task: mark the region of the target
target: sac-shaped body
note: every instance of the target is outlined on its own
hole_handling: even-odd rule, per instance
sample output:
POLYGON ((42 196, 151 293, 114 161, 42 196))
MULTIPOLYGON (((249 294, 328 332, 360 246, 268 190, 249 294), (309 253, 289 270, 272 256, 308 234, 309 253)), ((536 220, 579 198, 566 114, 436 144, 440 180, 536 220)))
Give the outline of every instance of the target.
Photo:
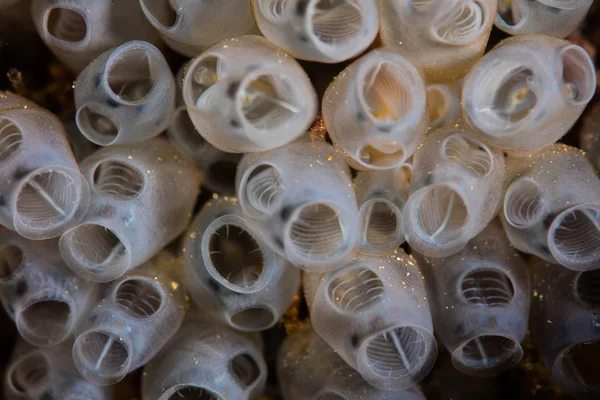
POLYGON ((579 149, 559 144, 555 144, 530 158, 520 158, 508 157, 507 164, 510 184, 504 198, 502 221, 508 237, 514 247, 527 253, 533 254, 551 263, 557 263, 574 270, 590 270, 600 267, 600 232, 598 224, 600 220, 600 181, 593 167, 579 149))
POLYGON ((395 251, 405 240, 402 225, 402 212, 409 195, 409 184, 410 174, 409 167, 406 166, 393 170, 358 173, 354 181, 359 207, 360 229, 360 252, 367 254, 378 254, 395 251))
POLYGON ((82 133, 91 141, 101 146, 136 143, 159 135, 169 124, 173 115, 175 98, 175 82, 169 67, 160 50, 147 42, 131 41, 104 53, 88 65, 78 76, 75 88, 76 122, 82 133))
POLYGON ((432 309, 436 333, 452 356, 452 362, 456 368, 464 373, 475 376, 496 376, 515 366, 523 357, 523 350, 520 344, 526 334, 528 322, 531 291, 531 284, 528 269, 515 250, 511 248, 499 223, 495 219, 459 253, 445 258, 438 258, 415 255, 424 274, 432 309))
POLYGON ((27 240, 16 233, 0 227, 0 299, 8 316, 14 320, 21 336, 27 341, 35 346, 46 347, 54 346, 65 341, 74 331, 76 327, 98 300, 98 286, 81 278, 71 271, 64 262, 59 252, 57 240, 35 241, 27 240))
POLYGON ((487 143, 512 155, 525 157, 557 141, 572 127, 593 95, 596 87, 596 75, 593 62, 583 48, 559 38, 543 35, 520 35, 503 41, 481 59, 465 79, 462 92, 463 104, 463 114, 477 135, 487 143))
POLYGON ((80 71, 101 54, 109 49, 131 40, 143 40, 152 43, 159 43, 159 35, 146 19, 137 0, 120 0, 118 4, 110 0, 34 0, 32 4, 32 14, 35 26, 43 40, 57 58, 68 67, 76 72, 80 71))
POLYGON ((463 77, 483 54, 493 23, 497 5, 495 0, 440 0, 424 1, 396 0, 379 0, 381 19, 380 34, 384 46, 401 49, 408 53, 424 71, 428 83, 446 83, 463 77))
POLYGON ((267 368, 261 350, 260 336, 239 333, 203 316, 199 310, 191 308, 181 328, 162 351, 145 367, 142 382, 142 400, 194 399, 243 400, 258 400, 264 391, 267 375, 267 368))
POLYGON ((127 274, 116 281, 104 285, 102 299, 78 328, 73 349, 73 359, 78 370, 87 380, 101 386, 108 386, 120 381, 128 373, 144 365, 156 355, 178 329, 184 319, 185 311, 185 291, 178 263, 174 262, 173 256, 161 252, 159 256, 127 274))
POLYGON ((525 0, 498 0, 498 12, 495 18, 495 26, 500 29, 512 35, 518 35, 531 33, 544 34, 561 37, 565 37, 575 31, 584 20, 586 15, 594 0, 537 0, 533 1, 525 0))
POLYGON ((424 138, 429 126, 426 89, 420 69, 412 64, 410 60, 399 53, 387 50, 374 50, 353 63, 332 81, 323 98, 323 118, 332 141, 346 154, 346 158, 350 165, 359 170, 380 170, 398 168, 414 153, 424 138))
POLYGON ((217 198, 209 201, 193 221, 186 235, 184 246, 185 265, 188 291, 195 302, 202 310, 218 320, 242 331, 259 331, 274 326, 290 305, 299 288, 300 280, 300 272, 281 256, 273 251, 248 225, 235 198, 217 198))
POLYGON ((169 141, 184 155, 194 162, 203 172, 203 185, 210 190, 220 194, 229 195, 235 194, 235 176, 238 163, 242 156, 241 154, 223 152, 212 145, 199 134, 189 116, 183 97, 182 88, 186 65, 179 69, 175 78, 176 84, 176 104, 173 118, 166 132, 169 141))
POLYGON ((176 51, 190 57, 195 57, 204 50, 225 39, 242 35, 259 33, 251 11, 249 0, 171 0, 167 1, 161 0, 139 0, 139 4, 148 20, 160 34, 167 45, 176 51))
POLYGON ((9 92, 0 92, 0 224, 30 239, 37 240, 55 238, 76 225, 84 217, 89 205, 89 188, 87 183, 79 172, 79 168, 70 149, 63 125, 56 116, 32 102, 9 92))
POLYGON ((190 117, 197 131, 210 143, 221 150, 236 153, 266 151, 293 141, 306 132, 315 118, 317 107, 316 94, 306 73, 293 58, 260 36, 249 35, 225 40, 209 49, 193 60, 187 68, 183 84, 183 97, 190 117))
POLYGON ((368 383, 354 370, 324 341, 313 331, 311 325, 306 325, 295 335, 287 337, 278 353, 277 370, 284 400, 310 400, 331 399, 362 400, 424 400, 425 398, 416 386, 403 390, 397 390, 387 391, 376 388, 368 383))
POLYGON ((433 335, 433 325, 422 276, 415 261, 401 250, 394 253, 378 256, 357 255, 339 270, 322 274, 308 273, 304 275, 304 287, 313 327, 319 336, 325 340, 348 365, 360 373, 363 379, 375 387, 385 390, 401 390, 417 383, 432 369, 437 353, 437 345, 433 335))
POLYGON ((596 399, 600 393, 597 370, 600 351, 600 304, 597 293, 600 280, 600 270, 577 272, 535 258, 530 265, 533 277, 533 291, 531 328, 534 341, 554 379, 565 391, 582 399, 596 399))
POLYGON ((307 138, 268 152, 247 154, 241 160, 236 177, 236 191, 245 218, 258 234, 278 253, 300 268, 326 270, 334 269, 349 256, 358 242, 358 209, 349 169, 335 148, 323 141, 312 141, 307 138))
POLYGON ((61 254, 71 269, 81 276, 94 281, 111 281, 148 260, 185 230, 189 222, 201 182, 201 172, 162 138, 157 138, 137 144, 106 147, 99 150, 84 160, 80 167, 91 188, 92 203, 87 214, 79 225, 64 234, 60 240, 61 254))
POLYGON ((359 55, 372 43, 377 34, 379 23, 379 14, 375 0, 291 0, 287 1, 273 0, 252 0, 253 11, 259 28, 267 39, 299 59, 325 63, 337 63, 359 55))
POLYGON ((7 400, 51 399, 74 400, 112 400, 112 388, 100 387, 85 380, 79 373, 74 365, 71 353, 72 340, 55 347, 49 348, 36 348, 22 341, 18 342, 14 349, 4 377, 4 394, 7 400))
POLYGON ((457 121, 448 123, 438 130, 430 134, 415 155, 410 186, 410 196, 403 212, 403 228, 406 239, 412 248, 427 256, 436 257, 445 257, 456 253, 464 247, 466 243, 482 231, 498 213, 505 187, 505 165, 503 153, 488 146, 475 136, 464 122, 457 121))

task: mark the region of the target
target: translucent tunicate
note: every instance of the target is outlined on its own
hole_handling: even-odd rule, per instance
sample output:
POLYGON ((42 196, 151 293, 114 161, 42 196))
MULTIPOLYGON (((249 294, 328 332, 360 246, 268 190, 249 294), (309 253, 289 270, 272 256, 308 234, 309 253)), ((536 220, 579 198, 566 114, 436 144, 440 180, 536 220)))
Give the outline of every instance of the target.
POLYGON ((76 327, 98 300, 98 286, 77 276, 69 269, 60 256, 57 240, 33 241, 24 238, 16 233, 0 227, 0 299, 6 312, 15 322, 20 335, 31 344, 41 347, 49 347, 65 341, 74 331, 76 327))
POLYGON ((91 188, 92 200, 89 211, 80 224, 64 234, 60 240, 60 248, 63 257, 71 269, 84 278, 96 281, 112 281, 127 271, 140 265, 158 253, 158 251, 184 232, 189 222, 201 182, 201 172, 162 138, 156 138, 138 144, 113 146, 100 149, 82 162, 81 169, 91 188))
POLYGON ((32 102, 9 92, 0 92, 0 224, 30 239, 38 240, 51 238, 59 236, 80 221, 88 209, 90 197, 88 184, 80 173, 67 139, 63 125, 56 116, 32 102))
POLYGON ((241 334, 205 318, 198 310, 192 309, 181 328, 164 349, 145 367, 142 382, 142 400, 176 400, 180 399, 199 400, 258 400, 261 396, 265 386, 267 375, 267 368, 261 350, 260 335, 241 334))
POLYGON ((55 399, 66 400, 113 400, 112 388, 97 386, 85 380, 78 372, 73 362, 71 352, 72 340, 51 348, 36 348, 22 341, 18 342, 13 350, 11 359, 8 365, 4 379, 4 394, 7 400, 55 399))
POLYGON ((544 35, 521 35, 504 40, 481 59, 465 79, 462 94, 464 115, 476 134, 489 144, 516 156, 527 156, 557 141, 570 129, 594 94, 596 85, 596 75, 593 62, 584 49, 563 39, 544 35))
POLYGON ((504 157, 502 152, 489 147, 476 137, 463 121, 455 121, 447 124, 429 135, 415 155, 410 186, 410 196, 403 212, 403 228, 406 239, 412 248, 425 255, 433 257, 444 257, 457 253, 474 237, 481 232, 498 213, 504 192, 506 175, 504 157))
POLYGON ((105 285, 102 299, 78 328, 73 349, 73 359, 78 370, 88 381, 101 386, 111 385, 121 380, 128 373, 144 365, 153 358, 176 332, 184 319, 185 309, 185 293, 179 263, 174 262, 173 257, 166 253, 161 253, 158 257, 131 271, 117 280, 105 285))
POLYGON ((376 388, 368 383, 354 370, 325 342, 313 331, 310 325, 305 325, 296 335, 288 336, 278 352, 277 371, 284 400, 426 400, 416 386, 406 389, 387 391, 376 388))
POLYGON ((259 33, 251 9, 249 0, 222 0, 218 1, 194 0, 139 0, 140 5, 148 20, 161 35, 166 44, 176 51, 190 57, 194 57, 207 48, 225 39, 242 35, 259 33))
POLYGON ((581 398, 590 399, 597 398, 600 393, 600 384, 597 372, 600 349, 600 302, 598 286, 600 281, 600 270, 578 272, 545 262, 536 257, 530 264, 534 282, 533 291, 531 328, 535 344, 541 352, 544 360, 554 379, 564 390, 581 398))
POLYGON ((406 255, 401 249, 389 255, 377 256, 357 255, 340 269, 322 274, 308 273, 304 274, 304 287, 313 326, 318 335, 330 345, 340 357, 359 373, 365 381, 382 390, 400 390, 418 383, 432 369, 437 353, 437 346, 433 333, 433 325, 422 276, 414 259, 406 255))
POLYGON ((266 38, 292 55, 296 58, 325 63, 337 63, 354 57, 366 50, 376 37, 379 25, 379 14, 375 0, 252 0, 253 10, 258 26, 266 38))
POLYGON ((531 33, 544 34, 561 37, 565 37, 575 31, 584 20, 586 15, 594 0, 498 0, 498 12, 495 18, 495 26, 500 29, 512 35, 518 35, 531 33))
POLYGON ((297 61, 262 37, 249 35, 226 40, 214 46, 196 58, 188 65, 183 83, 183 97, 191 120, 197 131, 210 143, 221 150, 234 153, 265 151, 281 146, 294 140, 306 132, 315 118, 317 107, 316 93, 308 77, 297 61))
POLYGON ((432 312, 437 335, 451 355, 454 366, 464 373, 475 376, 496 376, 515 366, 523 357, 523 350, 520 344, 527 331, 531 291, 531 284, 528 270, 525 264, 510 245, 499 223, 495 219, 460 252, 447 258, 426 257, 415 254, 425 277, 425 281, 432 307, 432 312))
POLYGON ((405 241, 402 225, 402 211, 408 199, 409 193, 410 168, 406 166, 393 170, 358 173, 354 182, 359 206, 360 230, 360 243, 361 247, 359 251, 368 254, 378 254, 392 251, 405 241))
POLYGON ((74 71, 80 71, 96 58, 109 49, 131 40, 143 40, 152 43, 159 43, 160 39, 158 34, 146 19, 137 0, 119 0, 118 7, 113 0, 32 0, 32 13, 35 26, 41 38, 59 60, 74 71))
POLYGON ((236 177, 237 195, 246 220, 273 249, 299 268, 326 270, 335 269, 349 256, 358 242, 359 236, 358 208, 349 170, 340 154, 330 145, 323 141, 316 140, 312 141, 307 138, 268 152, 247 154, 241 160, 236 177))
POLYGON ((424 71, 428 83, 447 83, 463 77, 483 54, 493 25, 497 4, 496 0, 379 0, 381 18, 380 35, 384 46, 403 50, 409 54, 424 71))
POLYGON ((146 42, 138 41, 131 41, 104 53, 88 65, 78 76, 75 86, 76 123, 81 132, 91 141, 101 146, 136 143, 158 135, 167 128, 173 116, 175 97, 175 84, 173 76, 165 59, 159 49, 146 42))
POLYGON ((513 246, 521 251, 536 255, 551 263, 557 263, 574 270, 589 270, 598 268, 600 261, 600 181, 592 165, 578 149, 560 144, 555 144, 528 158, 509 157, 507 161, 509 185, 504 198, 502 220, 507 235, 513 246))
POLYGON ((244 220, 236 198, 217 198, 209 201, 191 224, 184 242, 184 252, 188 291, 198 307, 215 318, 241 331, 259 331, 274 326, 289 306, 298 290, 300 282, 300 271, 271 249, 267 245, 244 220))
POLYGON ((415 151, 424 138, 429 126, 426 90, 421 71, 400 53, 387 50, 375 50, 362 57, 343 71, 332 81, 323 98, 323 119, 332 141, 343 150, 350 165, 359 170, 380 170, 397 168, 405 162, 415 151))

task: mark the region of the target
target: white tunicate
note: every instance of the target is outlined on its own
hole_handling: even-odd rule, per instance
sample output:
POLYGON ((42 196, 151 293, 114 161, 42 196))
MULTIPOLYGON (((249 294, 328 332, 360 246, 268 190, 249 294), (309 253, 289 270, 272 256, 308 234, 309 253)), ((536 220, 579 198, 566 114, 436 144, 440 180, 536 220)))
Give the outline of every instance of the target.
POLYGON ((379 25, 379 14, 375 0, 252 0, 254 14, 260 30, 267 39, 299 59, 327 63, 337 63, 354 57, 366 50, 376 37, 379 25))
POLYGON ((183 83, 183 98, 192 122, 198 132, 210 143, 222 151, 236 153, 266 151, 286 144, 305 134, 315 117, 318 105, 315 91, 306 73, 295 59, 260 36, 247 35, 226 40, 212 47, 193 60, 187 67, 183 83))
POLYGON ((104 53, 88 65, 78 76, 75 86, 76 123, 79 129, 89 140, 101 146, 136 143, 157 136, 165 130, 173 117, 175 101, 175 82, 166 60, 158 48, 146 42, 138 41, 131 41, 104 53))

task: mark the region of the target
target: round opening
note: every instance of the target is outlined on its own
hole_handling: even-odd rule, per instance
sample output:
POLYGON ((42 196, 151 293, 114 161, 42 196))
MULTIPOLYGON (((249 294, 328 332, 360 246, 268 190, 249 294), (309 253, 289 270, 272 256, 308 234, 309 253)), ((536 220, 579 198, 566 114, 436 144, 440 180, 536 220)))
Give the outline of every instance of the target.
POLYGON ((494 159, 492 154, 488 147, 478 140, 460 133, 456 133, 446 138, 442 147, 442 153, 445 158, 466 169, 477 176, 481 177, 489 175, 492 171, 494 166, 494 159))
POLYGON ((238 226, 229 224, 220 227, 212 233, 209 243, 208 248, 212 265, 219 275, 228 282, 238 288, 248 289, 254 286, 260 278, 264 268, 264 254, 261 247, 253 235, 244 229, 238 226))
POLYGON ((402 234, 400 220, 400 210, 394 205, 387 201, 376 200, 362 206, 360 212, 362 219, 363 241, 373 247, 380 247, 395 246, 399 238, 402 234))
POLYGON ((337 212, 329 205, 322 203, 315 203, 302 206, 295 213, 292 222, 287 230, 286 235, 289 240, 290 251, 296 254, 298 258, 308 261, 319 261, 339 257, 340 253, 346 248, 346 236, 337 212))
POLYGON ((260 370, 258 365, 254 359, 250 355, 246 354, 242 354, 235 357, 231 360, 231 369, 235 377, 246 387, 250 387, 257 381, 260 376, 260 370))
POLYGON ((117 304, 126 312, 136 318, 146 318, 155 314, 160 308, 162 304, 162 295, 153 284, 147 282, 141 279, 132 278, 124 281, 119 285, 115 295, 117 304))
POLYGON ((359 39, 364 24, 362 6, 355 0, 317 0, 314 9, 310 22, 312 33, 323 45, 334 47, 340 47, 355 42, 359 39))
POLYGON ((114 280, 129 268, 130 257, 125 245, 121 241, 111 230, 100 225, 92 224, 82 224, 63 235, 60 240, 61 252, 66 262, 80 274, 90 279, 97 280, 114 280))
POLYGON ((520 344, 503 336, 483 335, 470 340, 460 349, 461 355, 460 360, 465 368, 475 370, 482 370, 482 374, 488 373, 492 373, 496 374, 511 368, 521 360, 523 353, 520 344))
POLYGON ((116 161, 104 161, 97 166, 94 172, 94 186, 105 193, 119 197, 129 199, 136 197, 141 191, 144 185, 143 178, 141 174, 133 168, 123 163, 116 161))
POLYGON ((412 327, 396 327, 369 338, 366 344, 366 359, 367 365, 371 372, 382 378, 399 378, 404 377, 409 378, 419 373, 424 363, 428 360, 430 350, 428 342, 422 332, 412 327))
POLYGON ((258 331, 267 329, 273 325, 276 321, 275 316, 269 309, 258 307, 250 308, 238 312, 231 315, 231 324, 237 329, 244 331, 258 331))
POLYGON ((46 22, 47 26, 46 28, 49 34, 56 39, 63 41, 74 43, 82 41, 86 37, 88 28, 86 21, 82 14, 79 12, 71 9, 63 8, 52 8, 49 12, 46 22))
POLYGON ((481 32, 484 22, 484 14, 480 5, 475 1, 464 1, 458 3, 451 9, 448 16, 444 20, 442 26, 438 26, 436 31, 438 38, 447 43, 459 45, 460 44, 466 44, 475 40, 481 37, 481 32))
POLYGON ((1 163, 7 160, 18 150, 22 140, 23 139, 21 131, 17 124, 7 117, 0 116, 0 163, 1 163))
POLYGON ((82 195, 81 183, 77 176, 73 176, 78 172, 65 169, 49 169, 38 170, 24 180, 20 187, 16 202, 16 218, 24 230, 41 231, 54 229, 71 221, 79 205, 82 195))
POLYGON ((562 69, 563 91, 567 99, 572 102, 578 104, 584 104, 590 101, 594 94, 596 86, 596 75, 594 65, 590 57, 584 49, 575 45, 570 45, 562 49, 559 56, 562 61, 562 69))
POLYGON ((43 355, 37 352, 32 352, 19 359, 12 366, 9 371, 9 383, 12 390, 16 393, 22 395, 28 395, 42 392, 48 381, 49 377, 50 367, 47 358, 43 355))
POLYGON ((219 73, 223 66, 223 61, 218 57, 214 55, 200 57, 187 73, 184 82, 184 89, 187 94, 186 99, 186 103, 195 105, 197 108, 202 109, 210 105, 211 93, 215 93, 211 89, 217 82, 219 78, 219 73))
POLYGON ((167 395, 169 397, 162 397, 158 400, 224 400, 221 396, 205 388, 189 385, 180 385, 171 393, 167 395))
POLYGON ((498 306, 510 303, 514 296, 514 288, 512 282, 507 275, 499 271, 491 270, 477 270, 466 275, 463 279, 461 285, 461 292, 463 296, 469 303, 490 306, 498 306))
POLYGON ((285 191, 285 187, 282 178, 278 169, 270 165, 259 165, 252 170, 247 179, 242 191, 245 195, 247 204, 261 214, 270 215, 277 209, 285 191))
POLYGON ((568 266, 574 266, 592 263, 597 261, 600 257, 600 209, 594 205, 583 205, 573 207, 564 211, 556 217, 551 226, 548 235, 549 247, 553 256, 562 264, 568 266))
POLYGON ((516 25, 522 20, 523 16, 518 7, 515 8, 515 12, 513 12, 513 4, 512 0, 498 0, 497 14, 506 25, 510 27, 514 27, 516 25))
POLYGON ((241 97, 238 94, 238 101, 241 101, 240 109, 244 117, 255 129, 267 131, 276 129, 285 125, 289 125, 295 118, 303 113, 303 106, 300 102, 300 96, 296 89, 296 85, 287 78, 279 74, 266 74, 258 76, 245 85, 243 89, 244 93, 241 97))
POLYGON ((16 246, 12 245, 8 245, 0 248, 0 280, 8 280, 13 273, 20 267, 23 260, 23 254, 21 250, 16 246))
POLYGON ((130 361, 130 357, 128 349, 116 335, 99 332, 91 331, 81 334, 76 340, 73 350, 73 357, 77 367, 84 376, 91 381, 98 384, 116 383, 128 372, 130 361))
POLYGON ((560 359, 560 366, 563 378, 572 384, 582 388, 598 390, 600 387, 600 376, 597 372, 598 361, 600 356, 600 341, 596 340, 576 344, 565 351, 560 359))
POLYGON ((67 302, 60 300, 37 300, 24 307, 16 316, 16 321, 17 327, 20 333, 25 339, 33 344, 40 346, 58 343, 68 336, 72 327, 71 320, 71 307, 67 302))
POLYGON ((362 95, 368 112, 376 121, 386 123, 393 123, 398 121, 405 117, 408 112, 414 107, 409 90, 406 86, 407 75, 403 66, 397 63, 388 62, 380 60, 376 65, 371 66, 365 75, 362 84, 362 95))
POLYGON ((173 8, 171 0, 141 0, 141 5, 143 10, 148 17, 151 22, 153 19, 164 28, 169 28, 176 24, 177 16, 177 11, 173 8))
POLYGON ((105 146, 109 145, 115 142, 119 134, 119 130, 116 124, 108 117, 102 114, 88 105, 84 105, 77 110, 76 117, 76 124, 79 129, 89 140, 98 145, 105 146))
POLYGON ((389 169, 395 167, 400 167, 405 158, 404 149, 400 146, 398 150, 398 144, 386 146, 384 147, 390 147, 386 149, 377 148, 371 145, 367 145, 360 149, 357 156, 357 161, 370 168, 375 169, 389 169))
POLYGON ((128 48, 119 50, 112 54, 107 64, 106 73, 108 85, 113 93, 122 100, 128 102, 139 102, 148 96, 160 78, 160 74, 163 69, 156 56, 152 52, 145 48, 135 47, 128 48))
POLYGON ((504 216, 509 224, 518 229, 524 229, 533 226, 541 220, 543 212, 542 195, 542 191, 538 184, 528 179, 521 179, 512 183, 507 190, 504 202, 504 216))
POLYGON ((375 273, 368 269, 363 267, 341 271, 331 281, 328 288, 328 294, 331 301, 340 311, 351 313, 359 313, 378 303, 381 299, 384 293, 384 284, 375 273))
POLYGON ((600 308, 600 269, 588 271, 579 273, 576 279, 575 288, 576 294, 579 299, 587 305, 594 308, 600 308))
POLYGON ((457 239, 461 236, 467 224, 469 215, 467 207, 462 198, 454 189, 444 185, 431 185, 423 189, 425 192, 418 206, 417 216, 419 225, 425 235, 427 241, 441 244, 445 244, 457 239))
POLYGON ((522 120, 527 117, 537 104, 538 98, 532 87, 535 76, 534 72, 530 69, 526 67, 520 67, 514 69, 504 76, 493 96, 491 107, 497 117, 510 122, 516 122, 522 120))

